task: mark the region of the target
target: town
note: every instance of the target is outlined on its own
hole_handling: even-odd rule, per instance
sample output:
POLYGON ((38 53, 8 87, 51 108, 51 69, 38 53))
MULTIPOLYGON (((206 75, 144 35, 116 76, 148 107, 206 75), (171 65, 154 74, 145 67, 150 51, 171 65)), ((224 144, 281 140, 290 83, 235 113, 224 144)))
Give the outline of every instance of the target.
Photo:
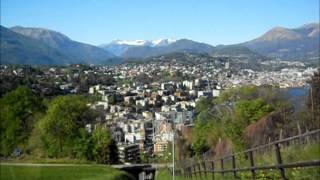
POLYGON ((227 89, 249 85, 264 86, 274 86, 282 88, 303 87, 307 86, 307 82, 317 69, 305 65, 301 62, 276 61, 262 62, 261 66, 273 66, 283 64, 287 67, 272 71, 265 71, 249 69, 238 70, 234 64, 244 60, 225 58, 206 58, 190 55, 189 58, 205 61, 196 65, 173 59, 163 61, 164 57, 159 57, 159 61, 155 60, 148 62, 127 62, 119 65, 109 66, 88 66, 82 65, 41 67, 1 65, 1 81, 2 91, 17 85, 24 85, 23 82, 27 82, 30 87, 44 96, 50 96, 62 94, 75 94, 84 93, 98 97, 96 101, 88 106, 100 113, 95 121, 86 125, 86 129, 89 133, 93 131, 97 125, 106 127, 111 131, 112 137, 117 144, 120 163, 139 163, 146 160, 140 157, 146 157, 150 160, 155 158, 168 159, 166 151, 174 139, 174 131, 186 132, 193 128, 195 120, 195 110, 196 102, 202 97, 217 98, 222 91, 227 89))

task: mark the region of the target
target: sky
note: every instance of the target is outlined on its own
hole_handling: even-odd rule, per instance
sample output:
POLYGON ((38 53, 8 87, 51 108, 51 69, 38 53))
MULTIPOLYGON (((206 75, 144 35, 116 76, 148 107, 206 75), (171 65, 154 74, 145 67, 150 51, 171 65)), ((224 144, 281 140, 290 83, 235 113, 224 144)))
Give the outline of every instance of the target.
POLYGON ((17 26, 15 25, 30 27, 40 27, 54 30, 62 33, 74 40, 91 44, 96 45, 104 44, 116 39, 127 40, 134 40, 138 39, 151 40, 162 38, 173 38, 178 39, 185 38, 214 45, 225 44, 232 44, 247 41, 256 38, 272 28, 277 26, 281 26, 291 28, 298 27, 304 24, 314 22, 319 22, 319 0, 1 0, 1 25, 8 27, 17 26))

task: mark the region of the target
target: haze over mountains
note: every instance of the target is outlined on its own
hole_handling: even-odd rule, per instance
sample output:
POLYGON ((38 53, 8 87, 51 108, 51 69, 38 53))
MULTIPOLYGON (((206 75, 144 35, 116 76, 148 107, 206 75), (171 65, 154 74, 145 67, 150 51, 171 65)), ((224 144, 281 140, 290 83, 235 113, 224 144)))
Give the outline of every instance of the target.
POLYGON ((311 23, 292 29, 277 27, 272 29, 256 39, 239 44, 214 46, 204 43, 202 43, 187 39, 161 39, 152 41, 142 40, 131 41, 121 40, 115 40, 110 43, 101 45, 99 47, 75 41, 60 33, 55 31, 41 28, 29 28, 18 26, 10 28, 1 27, 1 64, 37 64, 60 65, 80 63, 101 65, 120 62, 124 59, 142 59, 176 52, 181 53, 192 53, 207 54, 213 56, 238 56, 256 58, 268 57, 271 58, 279 58, 285 60, 300 60, 307 61, 319 58, 320 51, 319 44, 319 24, 315 23, 311 23))

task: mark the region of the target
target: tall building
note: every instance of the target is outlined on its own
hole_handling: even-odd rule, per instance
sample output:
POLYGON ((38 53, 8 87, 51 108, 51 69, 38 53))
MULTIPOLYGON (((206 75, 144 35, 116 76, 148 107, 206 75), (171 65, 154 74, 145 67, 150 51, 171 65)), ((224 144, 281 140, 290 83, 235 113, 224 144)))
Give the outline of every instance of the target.
POLYGON ((120 162, 125 163, 139 163, 141 162, 140 155, 140 151, 139 144, 120 144, 122 145, 118 145, 118 149, 119 157, 120 162))

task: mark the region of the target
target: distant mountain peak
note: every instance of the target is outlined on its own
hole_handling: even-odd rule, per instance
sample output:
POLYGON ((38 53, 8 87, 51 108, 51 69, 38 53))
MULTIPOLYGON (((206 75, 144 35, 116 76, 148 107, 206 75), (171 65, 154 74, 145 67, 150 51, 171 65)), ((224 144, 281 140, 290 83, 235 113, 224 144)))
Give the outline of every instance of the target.
POLYGON ((148 46, 152 47, 157 46, 163 46, 168 45, 174 42, 176 42, 176 39, 170 38, 160 38, 162 39, 152 40, 123 40, 117 39, 110 42, 112 43, 100 45, 103 47, 103 46, 114 45, 121 45, 138 46, 148 46))
POLYGON ((106 51, 95 46, 75 41, 74 41, 65 35, 56 31, 50 30, 49 29, 29 27, 16 26, 9 29, 13 32, 32 39, 37 41, 40 45, 40 43, 55 50, 69 59, 74 61, 71 63, 79 63, 98 64, 102 64, 106 62, 110 58, 114 57, 114 55, 106 51))
POLYGON ((68 40, 70 40, 70 38, 63 34, 57 31, 52 30, 44 28, 32 27, 14 26, 10 28, 10 29, 15 32, 23 35, 35 38, 43 37, 44 38, 48 38, 54 36, 59 36, 61 38, 68 40))
POLYGON ((309 23, 296 28, 292 28, 276 27, 268 31, 261 36, 253 40, 241 44, 247 47, 254 51, 266 56, 271 57, 276 57, 288 60, 302 60, 318 58, 320 54, 319 53, 319 41, 320 43, 319 34, 319 23, 309 23))
POLYGON ((125 40, 115 39, 117 40, 113 40, 110 44, 126 45, 139 46, 143 46, 147 44, 149 42, 145 40, 125 40))
POLYGON ((300 32, 305 34, 304 35, 311 38, 314 37, 316 38, 319 37, 320 28, 319 23, 308 23, 310 24, 306 24, 299 27, 293 30, 298 31, 300 32))
POLYGON ((170 45, 171 44, 176 42, 178 40, 171 38, 161 38, 163 39, 149 40, 122 40, 118 39, 114 40, 107 44, 103 44, 98 47, 100 47, 118 56, 120 56, 128 50, 128 49, 136 47, 146 48, 161 47, 165 47, 170 45))
POLYGON ((308 23, 296 28, 275 27, 256 39, 236 45, 214 47, 208 44, 186 39, 161 38, 154 40, 121 40, 117 39, 107 44, 101 45, 98 47, 83 43, 78 42, 71 39, 59 32, 43 28, 37 28, 17 26, 8 29, 1 26, 1 58, 2 62, 13 63, 36 64, 68 64, 77 63, 100 64, 108 63, 110 59, 117 59, 136 58, 142 59, 170 53, 186 53, 207 54, 215 56, 226 56, 249 57, 260 58, 259 54, 272 58, 276 57, 286 60, 313 60, 319 58, 319 41, 319 23, 308 23))
POLYGON ((297 29, 306 28, 304 29, 314 28, 318 28, 319 30, 319 23, 309 23, 305 24, 297 28, 297 29))
POLYGON ((281 27, 277 27, 273 28, 260 37, 254 40, 255 41, 267 41, 265 42, 272 41, 290 40, 288 41, 302 39, 308 37, 315 37, 319 35, 319 23, 308 23, 296 28, 292 28, 292 29, 281 27))
POLYGON ((302 37, 299 34, 289 29, 282 27, 275 27, 267 32, 261 37, 256 40, 261 41, 273 41, 286 40, 290 40, 299 39, 302 37))
POLYGON ((153 40, 152 42, 153 46, 164 46, 168 45, 177 41, 177 39, 171 38, 160 38, 162 39, 153 40))

